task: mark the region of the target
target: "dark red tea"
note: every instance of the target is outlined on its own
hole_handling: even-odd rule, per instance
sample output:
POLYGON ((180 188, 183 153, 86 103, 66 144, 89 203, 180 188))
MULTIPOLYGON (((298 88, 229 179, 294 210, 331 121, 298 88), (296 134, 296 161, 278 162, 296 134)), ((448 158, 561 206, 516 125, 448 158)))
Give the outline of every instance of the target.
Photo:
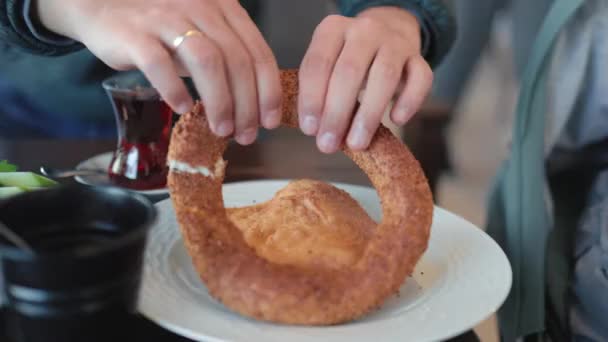
POLYGON ((137 190, 151 190, 165 187, 168 170, 166 163, 173 113, 169 106, 158 96, 145 98, 118 93, 111 95, 116 113, 119 139, 118 146, 108 170, 110 180, 119 186, 137 190))

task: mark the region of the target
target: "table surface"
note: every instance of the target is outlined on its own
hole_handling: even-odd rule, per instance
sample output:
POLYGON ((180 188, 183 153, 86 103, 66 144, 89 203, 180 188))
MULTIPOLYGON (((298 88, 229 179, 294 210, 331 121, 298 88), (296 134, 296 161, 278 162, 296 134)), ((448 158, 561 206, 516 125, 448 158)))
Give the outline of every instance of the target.
MULTIPOLYGON (((317 150, 314 139, 306 137, 292 129, 280 129, 270 132, 264 132, 255 144, 245 147, 234 144, 229 146, 225 155, 228 165, 226 176, 226 182, 257 179, 288 179, 307 178, 371 186, 368 178, 353 162, 342 154, 324 155, 317 150)), ((5 159, 19 166, 20 170, 37 172, 41 166, 61 168, 73 168, 80 162, 95 155, 113 150, 116 145, 115 141, 27 140, 0 141, 0 160, 5 159)), ((133 321, 135 340, 176 341, 190 341, 172 334, 141 317, 135 316, 133 321)), ((3 337, 0 328, 0 340, 5 341, 3 337)), ((475 341, 475 337, 471 334, 471 339, 475 341)))
MULTIPOLYGON (((370 185, 368 178, 353 162, 341 153, 326 155, 319 152, 316 147, 314 139, 301 135, 298 131, 291 129, 278 129, 271 132, 264 131, 260 138, 255 144, 248 146, 243 146, 231 144, 226 151, 225 158, 228 162, 226 181, 229 182, 248 179, 291 178, 310 178, 359 184, 370 185)), ((116 145, 114 141, 26 140, 16 140, 10 141, 0 140, 0 159, 7 159, 12 163, 18 165, 21 170, 38 171, 41 166, 64 168, 75 167, 79 162, 104 152, 112 151, 116 145)))

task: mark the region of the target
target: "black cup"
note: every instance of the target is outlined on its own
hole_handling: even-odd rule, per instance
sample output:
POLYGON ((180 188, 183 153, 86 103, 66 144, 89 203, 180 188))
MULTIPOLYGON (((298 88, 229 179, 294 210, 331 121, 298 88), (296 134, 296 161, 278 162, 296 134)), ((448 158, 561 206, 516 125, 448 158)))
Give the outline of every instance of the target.
POLYGON ((7 311, 6 324, 8 332, 14 341, 40 342, 59 341, 63 342, 80 341, 120 341, 129 328, 129 318, 136 310, 147 231, 156 218, 155 208, 147 199, 137 194, 116 188, 69 185, 22 194, 0 203, 0 220, 31 245, 34 250, 33 254, 15 247, 0 237, 0 253, 3 283, 2 293, 7 311))

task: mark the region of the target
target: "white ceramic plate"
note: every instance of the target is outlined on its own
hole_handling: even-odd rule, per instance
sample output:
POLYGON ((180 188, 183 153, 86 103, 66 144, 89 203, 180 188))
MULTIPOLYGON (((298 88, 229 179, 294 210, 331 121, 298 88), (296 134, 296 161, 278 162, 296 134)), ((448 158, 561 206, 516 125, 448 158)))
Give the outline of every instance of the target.
MULTIPOLYGON (((504 301, 510 288, 512 273, 506 257, 497 244, 481 230, 463 219, 440 208, 435 209, 433 226, 428 250, 421 259, 412 277, 404 283, 399 297, 390 298, 380 310, 358 321, 330 327, 302 327, 265 323, 246 318, 232 312, 210 297, 195 271, 182 242, 170 200, 157 203, 159 217, 150 234, 145 256, 144 276, 139 306, 141 313, 169 330, 195 340, 210 341, 413 341, 421 342, 443 340, 463 333, 494 313, 504 301)), ((271 199, 277 190, 286 185, 287 181, 255 181, 227 184, 223 188, 226 207, 244 206, 271 199)), ((371 188, 341 184, 333 184, 349 192, 377 221, 381 215, 381 208, 375 190, 371 188)))
MULTIPOLYGON (((76 169, 96 169, 107 170, 111 162, 113 154, 112 152, 107 152, 105 153, 99 154, 93 157, 83 161, 77 165, 76 169)), ((110 181, 107 175, 103 174, 104 175, 96 175, 76 176, 75 179, 77 182, 89 185, 102 186, 113 185, 110 181)), ((163 189, 145 190, 131 190, 131 191, 146 195, 161 195, 168 194, 168 188, 161 188, 163 189)))

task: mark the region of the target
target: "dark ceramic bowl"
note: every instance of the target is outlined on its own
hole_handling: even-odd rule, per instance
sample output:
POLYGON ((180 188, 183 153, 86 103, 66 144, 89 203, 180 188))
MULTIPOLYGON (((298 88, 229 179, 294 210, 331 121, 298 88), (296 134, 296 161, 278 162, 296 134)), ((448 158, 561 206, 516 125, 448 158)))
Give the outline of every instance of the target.
POLYGON ((152 225, 156 217, 155 207, 144 197, 128 191, 115 188, 69 185, 21 194, 0 203, 0 220, 9 227, 33 247, 34 253, 19 249, 0 237, 0 261, 3 283, 2 295, 8 314, 8 329, 14 341, 111 341, 119 337, 125 317, 135 311, 142 271, 142 262, 148 228, 152 225))

